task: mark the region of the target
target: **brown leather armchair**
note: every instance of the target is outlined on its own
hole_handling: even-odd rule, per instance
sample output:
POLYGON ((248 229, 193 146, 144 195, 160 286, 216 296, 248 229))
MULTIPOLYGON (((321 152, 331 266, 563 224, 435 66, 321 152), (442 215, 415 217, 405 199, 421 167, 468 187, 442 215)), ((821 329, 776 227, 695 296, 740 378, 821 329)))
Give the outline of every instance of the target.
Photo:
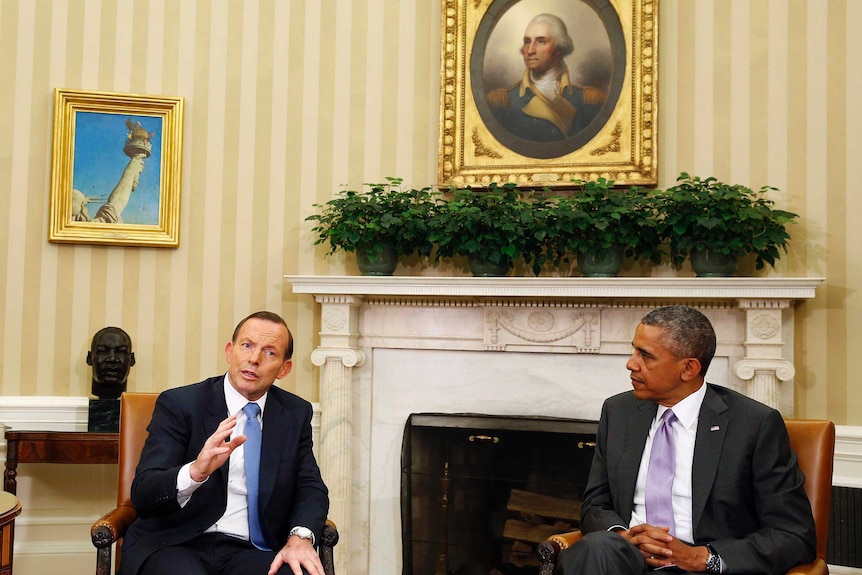
MULTIPOLYGON (((97 551, 96 575, 110 575, 111 569, 113 544, 117 543, 114 573, 120 564, 122 540, 126 530, 137 516, 130 500, 130 488, 145 440, 148 435, 146 429, 150 421, 158 393, 135 393, 127 392, 122 394, 121 400, 119 440, 119 458, 117 507, 97 520, 91 528, 91 540, 97 551)), ((327 520, 318 549, 326 575, 334 575, 333 548, 338 541, 338 534, 335 524, 327 520)))
MULTIPOLYGON (((817 542, 817 558, 811 563, 798 566, 788 571, 786 575, 829 575, 826 560, 827 539, 830 520, 832 483, 835 437, 835 428, 832 422, 824 420, 797 420, 787 419, 786 423, 792 447, 797 455, 800 468, 805 476, 804 488, 811 503, 816 528, 817 542)), ((554 535, 538 545, 537 552, 542 563, 540 575, 554 575, 557 571, 557 560, 560 552, 577 542, 581 537, 580 530, 566 533, 554 535)))

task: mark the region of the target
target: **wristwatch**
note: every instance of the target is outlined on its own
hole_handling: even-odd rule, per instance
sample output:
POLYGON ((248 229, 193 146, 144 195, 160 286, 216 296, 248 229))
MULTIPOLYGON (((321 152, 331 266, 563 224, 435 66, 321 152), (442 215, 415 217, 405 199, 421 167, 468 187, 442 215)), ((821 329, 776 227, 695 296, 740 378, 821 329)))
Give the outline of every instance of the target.
POLYGON ((721 574, 721 561, 719 556, 716 552, 711 545, 706 545, 709 554, 706 560, 705 564, 706 568, 706 572, 710 574, 721 574))
POLYGON ((289 532, 289 536, 296 535, 302 539, 310 539, 313 543, 313 533, 309 528, 298 526, 293 528, 289 532))

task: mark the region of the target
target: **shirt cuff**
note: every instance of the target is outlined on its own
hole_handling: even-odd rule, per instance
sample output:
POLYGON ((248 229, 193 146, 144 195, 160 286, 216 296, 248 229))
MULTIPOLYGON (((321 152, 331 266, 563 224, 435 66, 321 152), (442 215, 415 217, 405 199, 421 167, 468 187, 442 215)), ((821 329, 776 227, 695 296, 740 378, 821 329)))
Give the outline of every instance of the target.
POLYGON ((180 468, 176 481, 177 493, 177 501, 180 507, 184 507, 191 498, 193 494, 202 484, 206 482, 208 478, 201 482, 194 481, 190 475, 190 468, 193 462, 189 462, 180 468))
POLYGON ((289 532, 288 538, 289 537, 295 534, 299 530, 303 529, 307 529, 310 534, 310 539, 313 546, 316 543, 315 538, 314 531, 306 527, 302 526, 294 526, 289 532))

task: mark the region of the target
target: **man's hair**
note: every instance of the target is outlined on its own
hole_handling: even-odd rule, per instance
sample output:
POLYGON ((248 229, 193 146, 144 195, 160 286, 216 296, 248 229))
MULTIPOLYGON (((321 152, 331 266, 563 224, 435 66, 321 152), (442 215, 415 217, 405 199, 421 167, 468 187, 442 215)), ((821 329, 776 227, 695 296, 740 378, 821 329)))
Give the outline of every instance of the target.
POLYGON ((641 321, 642 324, 659 327, 664 330, 663 345, 678 358, 692 357, 698 359, 701 365, 700 375, 705 376, 716 350, 716 336, 712 325, 706 316, 698 310, 688 306, 678 305, 673 305, 656 309, 647 314, 641 321))
POLYGON ((259 311, 253 313, 246 317, 238 323, 233 333, 231 341, 235 343, 240 330, 247 321, 253 319, 258 319, 275 323, 282 325, 288 331, 288 344, 285 351, 284 360, 291 360, 294 347, 294 343, 292 334, 284 319, 276 313, 265 311, 259 311))
POLYGON ((572 38, 568 34, 566 25, 561 18, 551 14, 545 13, 535 16, 529 23, 545 23, 549 25, 550 33, 555 42, 556 47, 560 52, 563 57, 570 55, 574 50, 572 38))

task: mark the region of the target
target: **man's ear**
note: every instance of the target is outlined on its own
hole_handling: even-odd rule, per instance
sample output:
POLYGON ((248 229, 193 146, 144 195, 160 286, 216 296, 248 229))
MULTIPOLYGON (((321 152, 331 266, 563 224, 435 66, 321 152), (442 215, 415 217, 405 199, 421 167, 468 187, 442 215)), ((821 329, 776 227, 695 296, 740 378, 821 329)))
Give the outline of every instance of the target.
POLYGON ((687 358, 681 361, 684 361, 680 377, 683 381, 687 382, 700 376, 701 364, 699 360, 695 358, 687 358))
POLYGON ((86 360, 87 365, 92 366, 92 355, 91 351, 88 351, 87 355, 86 360))
POLYGON ((276 379, 281 379, 288 375, 291 370, 292 366, 292 360, 286 360, 283 364, 277 376, 276 375, 276 379))
POLYGON ((130 356, 131 356, 130 366, 134 366, 135 364, 135 357, 134 352, 131 352, 130 356))

